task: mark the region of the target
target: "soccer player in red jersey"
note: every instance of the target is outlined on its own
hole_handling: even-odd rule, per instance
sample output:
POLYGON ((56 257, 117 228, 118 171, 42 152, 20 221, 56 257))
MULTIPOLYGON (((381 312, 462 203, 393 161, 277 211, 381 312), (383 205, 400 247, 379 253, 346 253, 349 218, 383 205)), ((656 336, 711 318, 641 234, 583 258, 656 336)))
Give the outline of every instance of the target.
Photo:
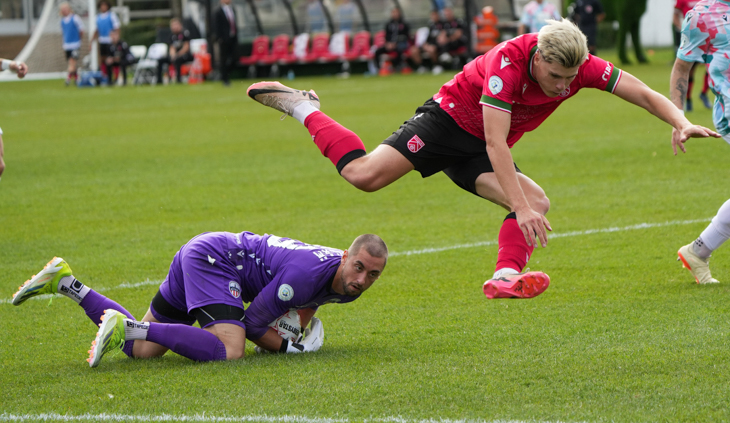
POLYGON ((294 90, 276 82, 260 82, 249 86, 248 95, 256 101, 292 116, 306 126, 322 153, 331 160, 343 178, 359 189, 370 192, 383 188, 414 169, 426 177, 442 170, 460 187, 507 209, 509 213, 502 224, 498 238, 499 248, 495 273, 482 287, 487 298, 515 297, 528 298, 541 294, 549 286, 549 277, 541 272, 520 273, 527 263, 538 241, 544 248, 547 244, 547 230, 552 230, 546 215, 551 204, 542 188, 519 170, 513 161, 510 149, 525 132, 534 130, 561 104, 585 87, 605 90, 647 110, 673 127, 672 144, 674 149, 691 137, 720 136, 709 129, 691 124, 669 100, 634 77, 602 59, 588 54, 587 39, 573 23, 563 21, 551 21, 536 34, 527 34, 502 43, 466 65, 391 136, 368 155, 358 136, 319 111, 320 101, 315 92, 294 90))

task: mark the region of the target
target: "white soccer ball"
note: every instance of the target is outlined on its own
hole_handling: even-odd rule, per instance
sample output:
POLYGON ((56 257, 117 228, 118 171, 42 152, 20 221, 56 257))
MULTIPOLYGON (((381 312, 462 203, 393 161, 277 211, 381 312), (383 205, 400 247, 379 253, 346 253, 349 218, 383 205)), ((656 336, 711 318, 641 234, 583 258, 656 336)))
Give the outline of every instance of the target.
POLYGON ((275 330, 283 338, 293 342, 297 342, 301 339, 302 335, 301 320, 298 312, 296 309, 292 309, 278 318, 268 326, 275 330))

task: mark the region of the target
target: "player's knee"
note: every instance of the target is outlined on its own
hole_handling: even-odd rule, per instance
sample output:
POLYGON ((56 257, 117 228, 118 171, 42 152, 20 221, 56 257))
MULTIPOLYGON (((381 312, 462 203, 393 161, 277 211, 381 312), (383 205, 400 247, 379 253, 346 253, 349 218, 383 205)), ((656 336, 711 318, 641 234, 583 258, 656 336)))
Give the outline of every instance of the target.
POLYGON ((355 187, 365 192, 373 192, 382 188, 382 184, 379 180, 378 175, 374 174, 371 172, 354 169, 349 169, 346 166, 343 170, 342 175, 345 179, 355 187))
POLYGON ((532 204, 532 208, 541 214, 546 215, 549 210, 550 206, 550 201, 543 191, 542 195, 538 195, 533 198, 531 202, 532 204))
POLYGON ((224 344, 226 348, 226 360, 237 360, 243 358, 245 354, 245 346, 240 344, 234 345, 228 345, 224 344))

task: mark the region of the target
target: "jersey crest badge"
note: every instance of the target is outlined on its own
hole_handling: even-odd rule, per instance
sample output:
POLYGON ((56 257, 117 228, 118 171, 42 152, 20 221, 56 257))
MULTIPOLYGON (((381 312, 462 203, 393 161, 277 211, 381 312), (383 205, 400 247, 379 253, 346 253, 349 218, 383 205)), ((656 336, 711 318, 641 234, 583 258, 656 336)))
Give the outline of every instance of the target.
POLYGON ((236 282, 234 281, 230 281, 229 284, 229 290, 231 294, 234 298, 239 298, 241 294, 241 289, 240 285, 236 282))
POLYGON ((419 135, 414 135, 408 142, 407 144, 409 151, 413 153, 417 153, 419 150, 425 146, 425 143, 417 136, 419 135))
POLYGON ((489 78, 488 84, 490 91, 493 95, 495 95, 502 91, 503 87, 503 82, 501 78, 498 76, 494 75, 489 78))
POLYGON ((501 59, 501 64, 500 69, 502 69, 511 64, 510 59, 503 55, 501 59))
POLYGON ((569 86, 558 95, 561 97, 567 97, 570 93, 570 88, 569 86))
POLYGON ((279 299, 283 301, 290 301, 293 297, 294 293, 293 289, 290 285, 286 284, 282 284, 279 289, 277 294, 279 299))

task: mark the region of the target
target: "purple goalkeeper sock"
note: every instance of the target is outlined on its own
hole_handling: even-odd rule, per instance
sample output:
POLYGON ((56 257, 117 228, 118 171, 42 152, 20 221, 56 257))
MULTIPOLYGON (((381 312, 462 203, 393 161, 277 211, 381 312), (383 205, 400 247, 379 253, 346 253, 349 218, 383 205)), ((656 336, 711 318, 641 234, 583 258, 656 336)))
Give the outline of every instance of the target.
MULTIPOLYGON (((101 317, 106 309, 113 309, 118 311, 125 315, 130 319, 134 319, 133 315, 117 303, 98 293, 92 289, 88 292, 84 298, 79 304, 85 311, 88 317, 98 326, 101 322, 101 317)), ((135 341, 127 341, 123 349, 122 350, 127 356, 132 357, 132 349, 135 341)))
POLYGON ((127 316, 128 318, 136 320, 133 315, 117 303, 98 293, 92 289, 88 292, 84 298, 79 304, 85 311, 88 317, 98 326, 101 322, 101 317, 106 309, 113 309, 118 311, 127 316))
POLYGON ((226 349, 224 344, 213 334, 205 330, 196 327, 178 324, 150 323, 146 340, 156 343, 168 348, 176 353, 192 360, 201 362, 226 360, 226 349))

